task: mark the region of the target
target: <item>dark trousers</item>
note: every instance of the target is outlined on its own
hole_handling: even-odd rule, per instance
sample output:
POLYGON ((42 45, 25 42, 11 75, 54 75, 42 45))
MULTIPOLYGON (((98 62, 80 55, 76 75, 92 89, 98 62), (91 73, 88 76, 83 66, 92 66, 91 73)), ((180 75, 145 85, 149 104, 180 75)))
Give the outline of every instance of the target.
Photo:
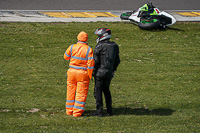
POLYGON ((98 113, 103 113, 103 99, 102 97, 103 93, 104 93, 106 105, 107 111, 108 114, 112 114, 112 101, 111 94, 109 88, 111 81, 112 77, 112 73, 108 74, 105 75, 107 76, 99 76, 101 77, 95 76, 95 81, 94 96, 96 100, 96 108, 98 113))

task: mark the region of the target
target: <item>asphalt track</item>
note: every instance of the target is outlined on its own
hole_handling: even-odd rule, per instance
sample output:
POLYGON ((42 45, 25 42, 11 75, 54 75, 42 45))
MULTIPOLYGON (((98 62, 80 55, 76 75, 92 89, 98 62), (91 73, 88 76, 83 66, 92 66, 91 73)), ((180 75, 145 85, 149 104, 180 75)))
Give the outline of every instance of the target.
MULTIPOLYGON (((144 4, 148 2, 148 0, 0 0, 0 10, 131 10, 136 9, 144 4)), ((163 10, 200 10, 200 0, 151 0, 155 6, 156 5, 159 8, 163 10)))
MULTIPOLYGON (((127 11, 131 11, 136 9, 140 7, 149 1, 143 0, 97 0, 99 1, 93 0, 35 0, 0 0, 0 22, 70 22, 74 21, 79 22, 85 22, 108 21, 122 21, 119 17, 120 14, 127 11)), ((175 17, 177 21, 200 21, 200 4, 199 0, 165 0, 167 1, 161 0, 151 0, 156 7, 167 12, 171 14, 175 17)))

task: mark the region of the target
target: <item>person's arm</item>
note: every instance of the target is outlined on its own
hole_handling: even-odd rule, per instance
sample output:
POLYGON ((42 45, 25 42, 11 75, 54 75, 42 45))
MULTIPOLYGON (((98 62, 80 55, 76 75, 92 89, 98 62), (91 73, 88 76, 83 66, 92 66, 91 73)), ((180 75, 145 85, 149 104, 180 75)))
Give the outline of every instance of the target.
POLYGON ((95 69, 99 66, 100 62, 100 51, 101 49, 99 44, 97 44, 94 51, 94 60, 95 64, 94 69, 95 69))
POLYGON ((64 54, 64 59, 66 60, 70 60, 71 56, 71 49, 72 45, 71 47, 70 45, 64 54))
POLYGON ((115 61, 113 68, 113 71, 116 71, 118 66, 120 63, 119 51, 119 47, 117 45, 117 51, 115 61))
POLYGON ((93 51, 91 47, 88 57, 87 68, 87 70, 88 74, 91 80, 92 76, 93 70, 94 68, 94 66, 95 62, 94 64, 93 51))

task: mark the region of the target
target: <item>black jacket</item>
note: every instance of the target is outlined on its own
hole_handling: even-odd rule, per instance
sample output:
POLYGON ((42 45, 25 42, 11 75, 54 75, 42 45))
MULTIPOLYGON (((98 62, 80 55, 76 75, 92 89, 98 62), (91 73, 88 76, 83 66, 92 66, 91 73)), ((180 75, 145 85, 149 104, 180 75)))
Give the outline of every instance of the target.
POLYGON ((102 71, 107 71, 111 72, 116 71, 118 66, 120 63, 119 53, 119 49, 118 45, 114 42, 110 42, 109 40, 103 40, 105 41, 100 41, 96 46, 94 50, 94 57, 95 65, 94 70, 95 76, 96 74, 99 70, 102 71))

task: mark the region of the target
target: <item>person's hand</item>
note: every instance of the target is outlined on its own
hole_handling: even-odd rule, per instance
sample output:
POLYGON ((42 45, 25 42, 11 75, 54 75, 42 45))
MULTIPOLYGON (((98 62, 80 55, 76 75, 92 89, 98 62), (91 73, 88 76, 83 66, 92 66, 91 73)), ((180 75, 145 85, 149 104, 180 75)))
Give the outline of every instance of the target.
POLYGON ((115 71, 113 71, 112 76, 113 79, 115 75, 115 71))
POLYGON ((92 76, 91 81, 93 81, 93 77, 92 76))

